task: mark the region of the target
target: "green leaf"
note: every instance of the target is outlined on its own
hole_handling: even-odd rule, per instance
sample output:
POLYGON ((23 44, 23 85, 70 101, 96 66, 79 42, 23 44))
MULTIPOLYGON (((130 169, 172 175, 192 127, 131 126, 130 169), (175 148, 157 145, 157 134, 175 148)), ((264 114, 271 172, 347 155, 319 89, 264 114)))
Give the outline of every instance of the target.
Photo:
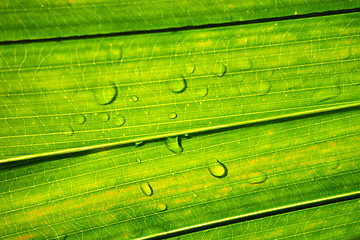
POLYGON ((181 239, 232 239, 236 238, 243 239, 305 239, 336 239, 340 237, 343 239, 355 239, 359 237, 360 227, 359 221, 360 211, 360 204, 358 199, 345 202, 341 202, 297 211, 258 219, 217 228, 182 236, 181 239))
POLYGON ((359 32, 360 18, 358 13, 238 26, 166 33, 76 40, 41 42, 0 46, 2 58, 2 77, 0 121, 1 139, 0 151, 5 161, 67 153, 149 140, 246 124, 327 111, 348 106, 359 105, 359 32))
POLYGON ((0 41, 12 41, 30 39, 41 39, 115 33, 193 26, 251 20, 262 18, 268 18, 327 11, 360 7, 360 2, 356 0, 346 1, 340 0, 334 0, 330 2, 325 0, 264 0, 260 1, 256 0, 244 1, 226 0, 220 1, 216 0, 186 1, 148 1, 88 0, 55 0, 51 1, 45 0, 1 0, 0 5, 0 41))
POLYGON ((157 239, 177 237, 187 239, 272 238, 349 239, 359 237, 358 211, 359 203, 360 110, 359 35, 360 15, 357 1, 313 1, 233 1, 181 2, 138 2, 126 3, 94 1, 6 1, 0 4, 1 23, 0 46, 0 236, 6 239, 157 239), (287 18, 259 19, 340 9, 347 10, 287 18), (171 27, 213 25, 175 29, 171 27), (137 30, 155 30, 148 32, 130 32, 137 30), (93 35, 114 32, 118 34, 93 35), (253 20, 241 23, 233 21, 253 20))
POLYGON ((0 211, 2 220, 0 234, 9 239, 26 236, 54 238, 66 236, 70 239, 95 239, 101 236, 105 238, 149 237, 176 231, 198 225, 258 212, 339 195, 347 194, 358 191, 360 178, 358 160, 360 145, 359 137, 360 121, 360 109, 354 109, 292 120, 278 121, 263 124, 259 124, 206 134, 192 135, 180 138, 184 151, 180 154, 175 154, 164 141, 147 142, 141 146, 127 146, 49 161, 39 160, 34 163, 18 162, 3 166, 1 177, 0 211), (221 168, 226 168, 226 174, 221 172, 221 168))

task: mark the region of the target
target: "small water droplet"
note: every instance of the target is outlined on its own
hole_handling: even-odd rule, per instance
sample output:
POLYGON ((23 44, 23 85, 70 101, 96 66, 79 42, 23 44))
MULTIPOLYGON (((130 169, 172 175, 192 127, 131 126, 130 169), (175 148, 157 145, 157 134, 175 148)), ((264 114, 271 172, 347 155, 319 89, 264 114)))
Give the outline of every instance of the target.
POLYGON ((137 141, 139 142, 135 142, 134 146, 137 147, 141 146, 143 143, 143 141, 137 141))
POLYGON ((267 180, 267 176, 263 173, 261 171, 257 171, 257 172, 250 173, 249 175, 250 177, 249 182, 253 184, 259 184, 265 182, 267 180))
POLYGON ((245 59, 240 59, 234 60, 231 62, 232 64, 229 63, 231 72, 236 72, 249 70, 253 68, 253 65, 250 59, 246 57, 245 59))
POLYGON ((125 235, 126 235, 125 238, 129 238, 134 239, 138 238, 141 234, 143 230, 141 226, 137 225, 136 226, 132 225, 130 225, 127 227, 127 231, 125 235))
POLYGON ((92 90, 95 101, 100 105, 106 105, 110 104, 115 101, 116 98, 118 93, 117 90, 117 88, 115 84, 111 82, 107 82, 109 83, 105 86, 100 86, 93 89, 92 90))
POLYGON ((61 131, 64 135, 68 136, 72 136, 74 134, 74 130, 73 129, 71 126, 63 126, 61 127, 61 131))
POLYGON ((113 120, 114 124, 119 127, 125 124, 125 120, 124 116, 120 115, 116 115, 113 120))
POLYGON ((138 164, 139 163, 140 165, 141 162, 141 158, 138 157, 136 160, 138 164))
POLYGON ((271 85, 269 81, 263 79, 259 84, 259 90, 260 94, 264 94, 269 93, 270 89, 271 89, 271 85))
POLYGON ((72 118, 75 123, 80 124, 84 124, 86 122, 86 118, 85 115, 81 114, 75 114, 77 115, 73 115, 72 118))
POLYGON ((178 115, 174 112, 170 112, 168 115, 169 118, 171 119, 175 119, 177 116, 178 115))
POLYGON ((336 97, 340 94, 340 87, 338 86, 332 86, 330 87, 324 87, 319 89, 315 92, 313 96, 313 100, 317 102, 320 102, 332 99, 336 97))
POLYGON ((183 66, 183 71, 186 76, 190 76, 195 70, 195 65, 193 64, 187 64, 183 66))
POLYGON ((167 82, 167 85, 170 90, 174 93, 180 93, 186 90, 187 86, 185 78, 181 76, 180 76, 175 79, 173 79, 167 82))
POLYGON ((156 206, 157 211, 161 212, 167 210, 167 205, 164 203, 158 203, 156 206))
POLYGON ((330 168, 328 169, 333 169, 333 170, 338 168, 340 164, 339 161, 335 160, 337 161, 333 161, 326 163, 326 167, 330 168))
POLYGON ((196 95, 203 98, 204 97, 208 95, 208 88, 206 87, 204 88, 199 88, 195 89, 195 91, 196 95))
POLYGON ((194 198, 197 198, 198 196, 195 192, 193 195, 194 198))
POLYGON ((101 121, 105 122, 109 121, 110 117, 110 115, 106 112, 101 112, 103 113, 98 113, 98 117, 101 121))
POLYGON ((136 102, 138 102, 139 98, 135 95, 132 95, 131 97, 131 101, 136 102))
POLYGON ((226 66, 224 64, 220 63, 216 63, 214 67, 214 75, 220 77, 224 75, 225 75, 226 71, 226 66))
POLYGON ((148 196, 152 196, 153 195, 153 191, 149 183, 147 182, 142 182, 140 185, 140 187, 142 191, 144 194, 144 195, 148 196))
POLYGON ((165 144, 169 151, 170 150, 172 152, 176 154, 181 154, 183 151, 183 147, 181 145, 181 141, 179 137, 177 136, 175 137, 170 137, 166 139, 165 144))
POLYGON ((228 171, 225 165, 220 162, 217 160, 216 162, 212 164, 208 167, 208 171, 209 171, 211 175, 217 178, 225 178, 223 177, 227 176, 228 171))

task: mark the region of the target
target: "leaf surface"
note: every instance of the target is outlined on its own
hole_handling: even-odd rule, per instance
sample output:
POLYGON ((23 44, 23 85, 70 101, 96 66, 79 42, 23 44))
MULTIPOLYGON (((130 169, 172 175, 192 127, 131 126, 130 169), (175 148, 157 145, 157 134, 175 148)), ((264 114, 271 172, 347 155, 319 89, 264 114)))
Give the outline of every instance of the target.
POLYGON ((360 177, 358 160, 360 145, 359 132, 360 124, 359 109, 348 111, 340 111, 306 118, 242 127, 230 130, 185 137, 181 137, 182 154, 175 154, 164 141, 148 142, 141 146, 129 146, 51 161, 40 161, 30 165, 25 162, 15 162, 2 170, 1 181, 0 209, 2 221, 1 235, 10 239, 26 236, 60 238, 66 235, 70 239, 94 239, 100 236, 104 238, 143 238, 156 236, 202 224, 257 212, 349 193, 358 191, 360 177))
POLYGON ((73 152, 185 134, 284 117, 302 115, 360 104, 359 65, 359 32, 360 18, 358 13, 340 15, 229 27, 134 36, 29 43, 25 45, 0 45, 2 57, 1 80, 0 130, 1 135, 0 148, 3 159, 15 160, 46 155, 73 152))
POLYGON ((360 2, 356 0, 348 1, 337 0, 333 1, 317 0, 264 0, 260 1, 254 0, 247 1, 225 0, 220 1, 216 0, 182 1, 154 0, 150 1, 142 0, 138 1, 126 0, 121 1, 113 0, 55 0, 51 1, 43 0, 2 0, 0 4, 0 41, 10 41, 78 36, 101 34, 121 33, 126 32, 162 29, 222 23, 229 23, 235 21, 243 21, 261 18, 269 18, 334 10, 355 8, 360 6, 360 2))
POLYGON ((297 238, 322 239, 355 239, 360 237, 358 220, 359 196, 360 116, 359 36, 360 16, 357 1, 208 1, 204 2, 172 1, 119 2, 115 1, 18 1, 0 2, 0 54, 0 236, 5 239, 159 239, 177 237, 181 239, 278 239, 297 238), (311 13, 295 17, 261 19, 311 13), (341 11, 313 14, 333 10, 341 11))

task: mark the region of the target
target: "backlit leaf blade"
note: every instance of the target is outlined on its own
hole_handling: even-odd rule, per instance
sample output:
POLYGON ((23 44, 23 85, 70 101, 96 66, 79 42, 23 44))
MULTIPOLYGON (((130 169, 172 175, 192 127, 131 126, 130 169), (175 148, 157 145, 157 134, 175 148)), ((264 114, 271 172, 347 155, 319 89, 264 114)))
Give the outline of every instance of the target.
POLYGON ((84 1, 74 0, 58 0, 54 1, 40 0, 1 0, 0 5, 0 41, 12 41, 28 39, 40 39, 113 33, 182 27, 250 20, 262 18, 269 18, 328 11, 355 8, 360 6, 359 0, 346 1, 338 0, 333 1, 297 0, 269 0, 259 1, 255 0, 245 1, 228 0, 220 1, 215 0, 197 1, 162 1, 158 0, 146 1, 88 0, 84 1))
POLYGON ((2 158, 11 160, 92 149, 123 143, 136 142, 187 133, 198 132, 257 121, 264 121, 274 118, 283 118, 295 113, 301 115, 360 104, 359 71, 359 13, 347 14, 218 28, 130 36, 42 42, 24 44, 13 44, 0 46, 2 58, 1 73, 0 147, 2 158))
POLYGON ((198 232, 180 237, 181 240, 190 239, 234 239, 238 238, 243 239, 300 239, 319 239, 323 240, 332 239, 356 239, 359 237, 360 227, 359 219, 360 213, 360 208, 359 200, 355 199, 350 201, 335 203, 329 205, 321 206, 314 208, 305 209, 289 213, 262 218, 250 221, 198 232))
POLYGON ((32 164, 17 162, 2 166, 0 203, 1 235, 8 239, 30 236, 34 238, 62 238, 66 236, 70 239, 119 238, 121 239, 149 237, 197 225, 264 210, 270 211, 281 207, 355 192, 359 190, 359 128, 360 124, 359 109, 353 109, 303 118, 237 128, 231 130, 191 136, 181 138, 182 154, 176 154, 168 149, 164 141, 149 142, 137 147, 131 146, 50 161, 42 160, 32 164))

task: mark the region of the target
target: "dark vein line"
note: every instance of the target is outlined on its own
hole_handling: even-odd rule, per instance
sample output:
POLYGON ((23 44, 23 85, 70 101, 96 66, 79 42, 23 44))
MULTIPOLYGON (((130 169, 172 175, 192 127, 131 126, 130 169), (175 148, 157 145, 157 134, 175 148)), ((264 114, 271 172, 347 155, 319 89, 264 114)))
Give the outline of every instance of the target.
POLYGON ((281 214, 294 212, 296 211, 308 209, 346 201, 358 199, 360 198, 360 191, 356 192, 329 197, 290 205, 275 208, 246 214, 211 222, 206 223, 175 230, 154 235, 146 237, 139 239, 146 240, 154 240, 170 238, 192 233, 229 225, 247 221, 263 218, 281 214))
POLYGON ((162 33, 182 31, 192 30, 207 29, 211 28, 224 27, 246 25, 260 23, 273 22, 290 20, 317 17, 336 15, 360 12, 360 8, 354 8, 350 9, 334 10, 329 11, 309 13, 307 14, 293 15, 278 17, 264 18, 251 20, 241 21, 228 22, 224 23, 215 23, 200 25, 179 27, 175 27, 159 29, 147 30, 143 30, 120 32, 110 33, 89 35, 73 36, 65 37, 49 38, 31 39, 17 40, 1 41, 0 45, 22 44, 40 42, 46 42, 63 41, 72 40, 89 39, 111 37, 124 36, 146 34, 162 33))

